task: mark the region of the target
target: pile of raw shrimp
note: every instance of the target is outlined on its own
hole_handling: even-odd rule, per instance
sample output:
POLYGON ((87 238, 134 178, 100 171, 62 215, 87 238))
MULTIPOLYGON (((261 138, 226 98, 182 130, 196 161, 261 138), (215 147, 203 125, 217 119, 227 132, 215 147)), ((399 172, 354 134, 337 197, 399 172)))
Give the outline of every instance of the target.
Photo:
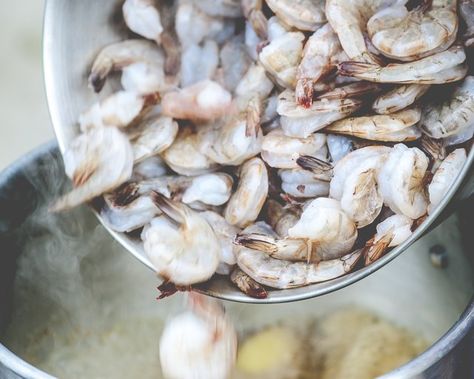
POLYGON ((141 239, 145 252, 158 273, 169 284, 184 288, 207 281, 216 274, 228 275, 231 281, 250 296, 267 297, 267 287, 282 289, 298 287, 333 279, 376 260, 391 248, 404 242, 418 225, 438 206, 465 163, 474 130, 474 76, 469 76, 468 51, 474 39, 474 6, 472 1, 437 0, 431 1, 375 0, 265 0, 178 0, 174 1, 126 0, 123 6, 124 19, 135 38, 105 46, 92 64, 89 80, 90 89, 100 93, 110 73, 121 70, 121 90, 98 101, 78 118, 81 132, 64 153, 66 173, 72 180, 74 189, 54 203, 53 210, 66 209, 94 199, 104 222, 113 229, 141 239))

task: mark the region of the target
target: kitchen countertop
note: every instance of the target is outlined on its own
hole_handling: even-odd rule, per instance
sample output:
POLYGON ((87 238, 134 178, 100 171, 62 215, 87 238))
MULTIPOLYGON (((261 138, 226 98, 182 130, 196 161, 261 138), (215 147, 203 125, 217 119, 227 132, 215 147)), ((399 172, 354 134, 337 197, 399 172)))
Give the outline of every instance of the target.
POLYGON ((42 64, 42 24, 44 0, 19 0, 13 4, 10 0, 0 0, 0 13, 3 17, 0 29, 0 48, 2 60, 0 74, 0 114, 2 118, 2 123, 0 129, 0 170, 19 157, 40 144, 54 138, 54 134, 49 117, 43 81, 42 64))

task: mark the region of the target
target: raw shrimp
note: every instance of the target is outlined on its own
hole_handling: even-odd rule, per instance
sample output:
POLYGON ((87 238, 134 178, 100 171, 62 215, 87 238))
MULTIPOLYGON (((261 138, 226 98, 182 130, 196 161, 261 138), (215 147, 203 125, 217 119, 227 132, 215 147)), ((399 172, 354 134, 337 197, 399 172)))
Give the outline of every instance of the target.
POLYGON ((228 275, 232 271, 232 267, 236 264, 236 259, 235 252, 236 246, 233 242, 235 237, 241 230, 235 226, 231 225, 218 213, 210 211, 206 211, 199 214, 210 224, 210 225, 214 231, 219 241, 221 247, 220 254, 220 262, 216 272, 222 275, 228 275))
POLYGON ((205 204, 217 206, 225 204, 230 199, 233 184, 233 180, 230 175, 222 173, 214 173, 210 174, 206 174, 190 178, 192 183, 183 191, 181 202, 188 204, 191 204, 195 202, 200 202, 205 204))
POLYGON ((430 204, 428 208, 428 213, 431 213, 440 204, 454 182, 458 175, 461 171, 467 158, 465 149, 456 149, 445 158, 435 173, 431 182, 428 187, 428 189, 430 204))
POLYGON ((421 114, 421 110, 417 108, 404 110, 388 115, 376 115, 347 118, 333 123, 324 129, 326 132, 338 134, 342 134, 370 140, 391 142, 412 141, 421 137, 421 131, 414 125, 420 120, 421 114))
POLYGON ((463 48, 459 46, 454 46, 447 50, 412 62, 397 64, 393 63, 384 67, 374 64, 358 62, 354 61, 344 62, 339 65, 339 73, 343 75, 350 76, 369 81, 385 83, 416 84, 440 84, 452 82, 460 80, 465 77, 467 70, 467 65, 465 64, 466 56, 463 48))
POLYGON ((107 76, 113 71, 121 70, 128 66, 138 63, 143 63, 153 68, 156 78, 156 82, 162 81, 162 86, 165 86, 164 61, 164 55, 162 50, 154 43, 146 40, 131 39, 111 44, 102 49, 94 61, 91 70, 89 78, 89 85, 96 92, 100 92, 105 84, 107 76))
POLYGON ((217 43, 212 40, 206 40, 200 45, 196 44, 188 46, 183 52, 182 56, 181 73, 181 87, 187 87, 204 80, 210 80, 215 76, 219 62, 219 49, 217 43))
POLYGON ((312 105, 314 90, 314 86, 318 81, 322 77, 331 71, 338 62, 334 62, 335 57, 343 51, 339 41, 338 37, 329 24, 326 25, 318 29, 314 34, 310 36, 305 45, 303 50, 301 63, 299 64, 296 76, 296 85, 295 94, 298 104, 308 108, 312 105))
POLYGON ((331 26, 337 34, 344 50, 350 59, 361 62, 377 63, 377 59, 369 52, 364 36, 367 22, 374 13, 381 8, 389 6, 400 2, 405 3, 405 0, 333 0, 326 0, 326 16, 331 26))
POLYGON ((455 133, 443 139, 444 144, 447 146, 455 145, 463 143, 469 140, 473 137, 474 133, 474 121, 473 123, 455 133))
POLYGON ((272 258, 263 252, 258 251, 245 248, 241 248, 238 252, 237 261, 239 268, 257 282, 270 287, 280 289, 296 288, 337 278, 350 272, 355 266, 361 255, 361 251, 358 250, 337 259, 322 261, 318 263, 292 262, 272 258))
POLYGON ((268 21, 268 41, 272 41, 278 38, 283 36, 289 32, 291 31, 291 27, 288 26, 282 23, 280 19, 276 16, 272 16, 268 21))
POLYGON ((143 180, 152 178, 156 178, 161 176, 166 175, 168 169, 166 165, 162 159, 158 156, 153 156, 135 164, 133 171, 133 175, 132 180, 143 180))
POLYGON ((244 16, 248 21, 252 27, 258 37, 263 40, 266 40, 268 36, 268 29, 267 20, 265 16, 262 11, 262 0, 242 0, 241 3, 244 16))
POLYGON ((245 25, 245 47, 248 54, 254 61, 257 61, 260 48, 262 41, 258 36, 254 30, 251 24, 247 21, 245 25))
POLYGON ((459 8, 460 13, 466 25, 466 31, 464 37, 464 43, 466 47, 471 47, 474 43, 474 2, 471 0, 461 0, 459 8))
POLYGON ((65 172, 72 182, 74 188, 68 193, 57 200, 51 207, 51 211, 59 211, 73 208, 117 187, 129 179, 132 175, 133 161, 133 152, 128 138, 115 127, 97 128, 80 135, 74 139, 63 154, 65 172))
POLYGON ((281 20, 288 26, 298 28, 296 29, 307 31, 316 31, 320 26, 326 22, 326 19, 324 11, 324 0, 266 0, 267 4, 278 17, 281 20))
POLYGON ((325 99, 329 100, 351 98, 364 96, 368 94, 372 94, 380 91, 381 89, 379 85, 375 83, 368 82, 362 81, 356 81, 358 82, 351 83, 338 87, 332 89, 324 92, 315 98, 319 100, 325 99))
POLYGON ((348 137, 337 135, 327 134, 327 144, 329 152, 332 162, 336 163, 343 158, 348 154, 354 149, 352 142, 348 137))
POLYGON ((365 265, 372 263, 381 257, 389 247, 394 247, 400 245, 412 235, 412 229, 413 220, 406 216, 395 214, 385 219, 385 220, 378 224, 376 228, 377 232, 373 239, 369 241, 364 249, 365 261, 365 265))
POLYGON ((169 147, 170 147, 177 135, 178 131, 178 125, 172 118, 161 116, 146 119, 138 128, 138 131, 130 131, 130 133, 134 135, 131 138, 132 147, 134 155, 134 161, 139 162, 150 157, 161 153, 169 147))
POLYGON ((233 92, 237 87, 244 76, 247 72, 251 63, 251 60, 247 53, 244 45, 243 44, 243 35, 238 35, 226 42, 226 43, 222 48, 220 52, 220 57, 223 85, 228 91, 233 92))
POLYGON ((200 120, 203 121, 216 119, 227 113, 231 102, 231 94, 214 81, 205 80, 177 91, 166 93, 162 99, 162 109, 163 115, 178 119, 200 120))
POLYGON ((286 135, 296 137, 306 138, 311 134, 338 120, 343 119, 361 107, 363 102, 358 99, 343 99, 314 101, 310 108, 305 108, 298 105, 295 100, 294 93, 290 91, 284 91, 279 96, 277 111, 280 116, 281 126, 286 135))
POLYGON ((297 168, 298 169, 287 169, 279 170, 279 175, 282 181, 281 187, 284 192, 291 196, 298 198, 311 198, 328 195, 329 191, 329 182, 330 178, 327 178, 325 174, 319 175, 306 170, 297 168))
POLYGON ((387 160, 379 172, 378 180, 379 188, 385 203, 394 212, 411 218, 416 219, 422 216, 426 213, 428 202, 425 194, 424 181, 425 174, 429 164, 429 160, 425 154, 417 148, 409 148, 402 144, 397 144, 391 150, 387 160))
POLYGON ((425 133, 434 138, 444 138, 457 133, 468 127, 474 123, 474 76, 468 76, 461 85, 457 88, 449 99, 442 103, 437 105, 427 104, 423 110, 420 126, 425 133))
POLYGON ((182 175, 196 175, 206 173, 216 169, 217 165, 201 152, 200 144, 202 139, 200 133, 196 133, 190 128, 181 128, 173 144, 161 154, 167 165, 171 167, 172 170, 182 175))
POLYGON ((122 69, 121 85, 126 92, 134 92, 145 95, 156 92, 165 92, 174 87, 177 83, 176 78, 170 77, 164 77, 164 72, 162 67, 142 62, 138 62, 127 66, 122 69))
POLYGON ((306 138, 287 137, 281 129, 275 129, 266 135, 263 139, 261 155, 263 160, 270 166, 276 168, 299 168, 295 160, 301 155, 308 155, 317 157, 323 159, 327 157, 326 138, 325 134, 312 134, 306 138))
POLYGON ((234 18, 240 17, 242 16, 241 1, 239 0, 193 0, 193 3, 203 11, 212 16, 218 16, 234 18))
POLYGON ((231 322, 225 314, 221 304, 216 300, 192 292, 188 296, 189 310, 171 319, 165 326, 160 339, 160 361, 164 379, 221 379, 228 378, 235 364, 237 353, 237 335, 231 322))
POLYGON ((237 189, 230 199, 225 210, 224 215, 225 219, 231 224, 240 227, 245 227, 257 218, 263 206, 268 193, 268 174, 264 162, 258 158, 253 158, 242 165, 240 172, 240 178, 237 189))
POLYGON ((373 45, 386 56, 393 59, 405 61, 413 61, 445 50, 455 41, 458 28, 458 18, 456 13, 457 0, 436 0, 432 1, 424 1, 421 6, 408 11, 404 4, 396 3, 374 14, 367 23, 367 29, 373 45))
POLYGON ((265 70, 260 64, 252 64, 241 79, 235 89, 235 93, 237 97, 238 107, 246 111, 249 100, 256 98, 261 101, 267 98, 273 90, 274 86, 270 79, 266 75, 265 70))
POLYGON ((274 39, 266 46, 262 50, 259 55, 259 61, 266 70, 276 81, 280 85, 287 88, 295 88, 297 68, 300 62, 303 49, 304 34, 300 32, 288 32, 274 39))
POLYGON ((230 276, 230 280, 244 293, 249 296, 254 298, 263 299, 268 297, 268 294, 265 288, 250 277, 237 267, 232 271, 230 276))
POLYGON ((198 8, 198 1, 191 2, 181 1, 177 9, 175 19, 175 27, 180 43, 185 51, 190 45, 199 45, 204 39, 215 40, 218 44, 224 41, 234 34, 235 27, 234 23, 226 21, 220 17, 212 17, 198 8))
POLYGON ((266 218, 270 224, 273 230, 281 237, 286 237, 288 234, 288 229, 294 226, 298 221, 301 215, 301 210, 297 207, 289 205, 283 206, 275 200, 269 199, 266 204, 266 218))
POLYGON ((119 91, 100 101, 95 104, 87 111, 79 116, 79 122, 82 133, 94 128, 109 127, 113 127, 123 128, 127 127, 144 112, 147 107, 155 104, 158 100, 158 96, 154 94, 144 96, 135 92, 119 91))
POLYGON ((377 98, 372 105, 372 109, 379 114, 390 114, 405 109, 414 103, 422 96, 423 96, 430 87, 429 85, 417 84, 410 84, 406 85, 398 86, 377 98))
POLYGON ((154 4, 154 0, 125 0, 122 10, 125 22, 130 30, 139 35, 151 40, 157 41, 158 45, 161 41, 161 35, 163 31, 163 27, 161 23, 160 14, 154 4))
POLYGON ((210 225, 203 217, 183 204, 172 201, 153 191, 151 196, 156 206, 162 211, 163 215, 153 219, 143 230, 142 235, 145 251, 155 269, 160 276, 176 285, 185 286, 207 281, 215 273, 219 263, 220 244, 216 235, 210 225))
POLYGON ((147 224, 156 216, 161 213, 149 196, 140 196, 130 202, 125 204, 121 204, 115 201, 115 196, 111 195, 104 195, 104 199, 105 203, 100 212, 100 216, 104 220, 106 225, 113 230, 119 232, 130 232, 140 228, 147 224))

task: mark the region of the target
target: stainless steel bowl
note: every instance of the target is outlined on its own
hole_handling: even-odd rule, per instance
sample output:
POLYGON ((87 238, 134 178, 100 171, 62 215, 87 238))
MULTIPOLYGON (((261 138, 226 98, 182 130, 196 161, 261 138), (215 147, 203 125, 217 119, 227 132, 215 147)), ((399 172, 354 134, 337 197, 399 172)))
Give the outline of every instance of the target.
MULTIPOLYGON (((71 139, 78 134, 77 121, 79 114, 98 100, 98 96, 87 88, 87 77, 91 62, 102 47, 110 43, 122 40, 130 36, 122 20, 121 11, 122 0, 87 0, 77 1, 47 0, 44 28, 44 68, 49 108, 61 151, 65 149, 71 139)), ((371 265, 338 279, 297 289, 272 291, 267 299, 259 300, 247 297, 230 285, 227 280, 213 280, 202 286, 201 290, 213 296, 233 301, 267 303, 285 302, 305 299, 329 293, 349 285, 371 274, 398 256, 423 235, 438 221, 443 220, 461 200, 470 196, 474 191, 473 163, 474 157, 474 150, 471 150, 466 164, 461 173, 440 205, 415 232, 410 239, 371 265)), ((124 234, 109 230, 113 237, 139 260, 151 269, 152 265, 146 256, 140 242, 124 234)), ((117 88, 117 83, 109 80, 102 94, 107 94, 117 88)))
MULTIPOLYGON (((473 378, 474 372, 474 304, 472 300, 474 285, 472 266, 472 231, 469 226, 474 220, 472 205, 458 218, 452 217, 432 233, 424 237, 397 259, 370 276, 346 288, 326 296, 291 304, 258 305, 226 303, 230 315, 236 318, 238 329, 252 329, 256 324, 301 312, 317 315, 348 304, 363 306, 400 325, 419 333, 432 343, 431 347, 415 359, 382 377, 386 379, 424 378, 461 379, 473 378), (443 268, 433 266, 429 251, 436 243, 446 246, 446 264, 443 268), (461 239, 465 242, 465 252, 471 252, 470 256, 463 253, 461 239)), ((0 175, 0 298, 0 379, 44 379, 53 377, 31 365, 1 344, 5 330, 10 322, 22 318, 36 319, 37 315, 24 313, 21 300, 13 291, 15 280, 21 282, 22 278, 15 275, 21 259, 28 257, 25 246, 43 246, 38 242, 47 238, 54 242, 57 237, 53 230, 44 228, 44 220, 38 224, 30 222, 33 214, 37 217, 67 182, 61 163, 59 152, 53 143, 38 149, 15 163, 0 175)), ((123 258, 122 264, 114 266, 114 273, 125 281, 145 277, 149 285, 139 287, 135 293, 122 296, 120 291, 108 288, 104 293, 118 293, 118 299, 131 308, 155 301, 154 285, 155 279, 150 271, 122 252, 112 239, 105 235, 105 239, 98 248, 97 277, 101 277, 101 266, 123 258)), ((86 244, 90 230, 96 230, 97 223, 91 213, 84 207, 68 215, 58 215, 50 225, 60 222, 67 237, 86 244)), ((34 292, 31 296, 43 310, 50 306, 45 300, 45 289, 40 285, 45 273, 37 269, 33 282, 34 292)), ((157 317, 165 318, 174 311, 181 298, 176 296, 156 306, 157 317)), ((97 325, 107 321, 107 316, 99 312, 94 320, 97 325)), ((46 252, 38 248, 34 253, 40 259, 48 259, 46 252)), ((56 322, 52 318, 47 327, 56 328, 56 322)), ((111 301, 106 297, 97 299, 98 303, 111 301)), ((78 251, 63 251, 73 257, 78 251)), ((121 282, 112 280, 118 287, 121 282)), ((100 286, 99 281, 90 285, 100 286)))

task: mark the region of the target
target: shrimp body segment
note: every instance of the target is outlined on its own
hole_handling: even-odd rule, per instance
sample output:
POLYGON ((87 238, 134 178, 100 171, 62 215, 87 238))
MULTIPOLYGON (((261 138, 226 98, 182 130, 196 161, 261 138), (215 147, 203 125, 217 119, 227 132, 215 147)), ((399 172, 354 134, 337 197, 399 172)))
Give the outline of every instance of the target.
POLYGON ((309 31, 317 30, 319 26, 325 23, 326 19, 324 11, 324 0, 266 0, 267 4, 278 17, 281 20, 287 25, 291 27, 294 27, 300 30, 309 31))
POLYGON ((390 91, 379 96, 372 105, 372 109, 379 114, 390 114, 405 109, 411 105, 427 92, 430 87, 429 85, 417 84, 409 84, 397 87, 390 91))

